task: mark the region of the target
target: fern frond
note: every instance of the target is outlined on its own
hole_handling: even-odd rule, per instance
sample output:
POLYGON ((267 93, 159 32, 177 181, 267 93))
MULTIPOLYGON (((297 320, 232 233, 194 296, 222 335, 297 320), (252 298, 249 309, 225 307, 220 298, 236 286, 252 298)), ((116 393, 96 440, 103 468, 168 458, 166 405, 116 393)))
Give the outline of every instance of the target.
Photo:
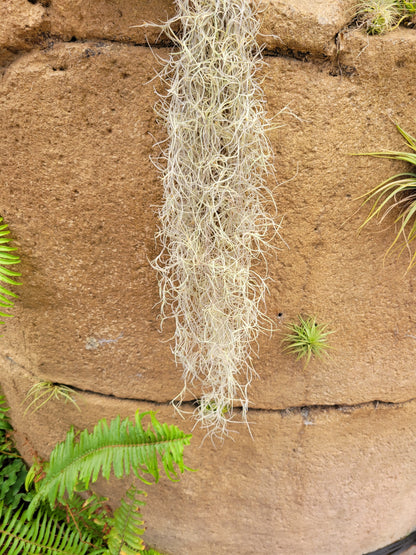
MULTIPOLYGON (((134 423, 127 419, 121 420, 119 415, 108 424, 105 418, 100 420, 91 433, 84 429, 78 436, 72 428, 67 434, 66 439, 55 447, 51 454, 50 462, 43 465, 43 476, 38 483, 38 490, 29 507, 29 517, 33 514, 39 502, 47 499, 52 508, 56 501, 64 502, 66 493, 70 499, 80 482, 88 489, 90 483, 94 483, 101 474, 108 480, 112 471, 118 479, 132 472, 141 480, 147 483, 146 476, 153 477, 157 483, 159 476, 159 459, 167 475, 172 480, 178 477, 177 472, 187 470, 183 461, 183 448, 190 443, 191 434, 186 434, 173 425, 160 424, 153 411, 141 413, 137 410, 134 423), (144 416, 150 416, 151 423, 146 429, 142 423, 144 416)), ((32 470, 29 481, 35 478, 36 472, 32 470)))
POLYGON ((119 508, 115 511, 113 521, 113 526, 107 538, 108 546, 110 555, 137 555, 138 551, 143 551, 145 547, 141 537, 144 532, 143 519, 139 511, 139 507, 145 505, 145 502, 140 499, 140 496, 145 495, 145 492, 139 490, 132 486, 126 493, 125 497, 121 501, 119 508))
POLYGON ((27 520, 26 513, 21 507, 17 510, 7 509, 0 503, 0 554, 17 555, 39 554, 46 555, 95 555, 105 554, 105 549, 100 548, 96 549, 92 543, 90 536, 84 533, 79 533, 76 528, 69 526, 62 522, 57 522, 46 512, 39 510, 35 518, 27 520))
POLYGON ((102 547, 105 545, 104 540, 105 533, 111 524, 110 509, 106 504, 109 499, 98 496, 93 492, 86 500, 79 495, 75 495, 70 499, 66 499, 65 504, 58 504, 52 511, 47 503, 42 504, 42 509, 50 513, 53 518, 60 522, 67 522, 73 527, 91 537, 91 541, 98 547, 102 547))
MULTIPOLYGON (((20 285, 22 284, 13 278, 21 276, 21 274, 6 267, 6 266, 13 265, 20 263, 20 259, 17 255, 11 254, 12 252, 18 250, 14 247, 9 246, 11 239, 7 237, 10 233, 7 223, 0 225, 0 281, 9 285, 20 285)), ((11 308, 14 304, 13 302, 9 297, 17 298, 18 296, 8 289, 0 285, 0 307, 11 308)), ((0 310, 0 317, 3 318, 11 317, 13 316, 0 310)), ((0 222, 2 222, 4 218, 0 217, 0 222)), ((0 320, 0 324, 4 324, 4 322, 0 320)))

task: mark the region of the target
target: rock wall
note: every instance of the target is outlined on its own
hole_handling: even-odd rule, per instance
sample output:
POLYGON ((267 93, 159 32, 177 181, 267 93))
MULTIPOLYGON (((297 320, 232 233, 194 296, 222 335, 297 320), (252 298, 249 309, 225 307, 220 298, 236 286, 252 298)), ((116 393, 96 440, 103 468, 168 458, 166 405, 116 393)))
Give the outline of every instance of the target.
MULTIPOLYGON (((402 27, 385 36, 371 38, 349 27, 356 1, 269 1, 263 5, 263 28, 267 62, 263 76, 270 116, 289 106, 277 119, 278 126, 270 134, 279 184, 274 193, 283 222, 281 250, 268 262, 271 278, 267 312, 277 325, 277 332, 259 340, 258 378, 251 386, 250 432, 242 426, 233 440, 214 447, 197 428, 186 462, 200 471, 187 475, 177 484, 163 482, 150 490, 145 514, 147 543, 171 555, 266 554, 362 555, 408 534, 416 525, 416 383, 413 366, 416 352, 414 272, 406 274, 407 257, 382 259, 393 238, 394 213, 379 227, 357 234, 366 212, 355 199, 405 166, 396 162, 351 157, 351 153, 404 147, 392 121, 415 134, 414 110, 416 31, 402 27), (304 365, 281 350, 285 324, 294 321, 299 313, 313 314, 333 328, 331 357, 304 365)), ((142 22, 166 20, 174 7, 163 0, 26 1, 10 0, 0 3, 0 138, 1 181, 0 212, 11 228, 22 257, 23 283, 15 313, 0 339, 0 382, 9 402, 19 446, 29 461, 35 452, 45 458, 71 425, 90 428, 101 416, 132 415, 136 409, 157 408, 162 418, 190 431, 193 423, 179 418, 168 403, 182 389, 181 370, 175 367, 167 341, 172 331, 168 325, 159 333, 157 277, 148 262, 159 252, 154 240, 162 191, 159 175, 150 160, 154 143, 166 137, 153 111, 158 63, 148 43, 162 59, 169 53, 167 40, 142 22), (81 413, 71 406, 53 403, 32 415, 23 415, 22 402, 29 387, 41 379, 69 385, 77 389, 81 413)), ((113 483, 100 485, 116 504, 123 488, 113 483)))

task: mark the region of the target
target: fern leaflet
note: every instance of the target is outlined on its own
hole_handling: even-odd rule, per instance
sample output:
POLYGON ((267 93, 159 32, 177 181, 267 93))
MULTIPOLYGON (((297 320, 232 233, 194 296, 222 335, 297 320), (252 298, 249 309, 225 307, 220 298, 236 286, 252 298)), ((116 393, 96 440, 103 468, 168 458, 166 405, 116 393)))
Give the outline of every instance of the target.
MULTIPOLYGON (((9 246, 10 240, 7 236, 10 234, 7 223, 0 225, 0 281, 9 285, 22 285, 13 278, 20 276, 21 274, 12 270, 5 266, 14 265, 20 263, 20 258, 16 255, 10 253, 17 250, 15 247, 9 246)), ((0 307, 3 307, 7 309, 14 305, 13 301, 8 298, 9 297, 17 298, 17 295, 5 287, 0 284, 0 307)), ((13 316, 0 310, 0 318, 12 317, 13 316)), ((0 217, 0 223, 4 220, 0 217)), ((0 324, 4 324, 4 322, 0 320, 0 324)))
POLYGON ((113 526, 107 538, 108 546, 110 555, 137 555, 138 551, 143 551, 145 546, 140 536, 144 533, 143 521, 142 516, 139 512, 139 507, 146 504, 139 497, 146 494, 132 486, 126 493, 120 504, 119 508, 115 511, 113 519, 113 526))

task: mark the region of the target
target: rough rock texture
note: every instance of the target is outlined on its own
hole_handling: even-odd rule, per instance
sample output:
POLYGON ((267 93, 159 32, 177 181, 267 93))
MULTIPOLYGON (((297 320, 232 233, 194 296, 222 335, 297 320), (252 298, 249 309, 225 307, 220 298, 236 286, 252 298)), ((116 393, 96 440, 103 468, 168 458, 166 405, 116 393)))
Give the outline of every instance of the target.
MULTIPOLYGON (((358 409, 323 409, 276 411, 253 411, 253 440, 244 427, 236 438, 216 448, 196 430, 185 455, 186 464, 198 472, 184 474, 179 483, 172 483, 163 477, 157 485, 146 488, 148 495, 144 514, 147 527, 145 541, 167 554, 217 555, 286 554, 307 555, 362 554, 388 544, 412 531, 415 522, 416 486, 414 475, 416 452, 413 446, 416 421, 416 401, 401 405, 389 406, 371 404, 358 409)), ((189 433, 192 424, 175 416, 171 407, 150 403, 110 399, 91 394, 81 394, 76 398, 82 413, 72 406, 52 403, 33 415, 22 416, 22 411, 14 411, 13 423, 19 432, 19 447, 29 458, 34 445, 38 456, 46 456, 57 440, 61 440, 68 421, 81 429, 104 417, 133 416, 135 410, 158 410, 158 419, 175 423, 189 433)), ((33 379, 15 365, 2 382, 9 402, 17 408, 33 379)), ((110 495, 113 501, 118 500, 131 481, 99 483, 98 490, 110 495)))
MULTIPOLYGON (((416 493, 414 483, 416 405, 414 272, 405 275, 408 257, 382 259, 393 238, 394 213, 384 225, 356 233, 367 212, 355 199, 405 166, 390 161, 350 156, 356 152, 404 148, 392 121, 415 135, 414 110, 416 31, 403 28, 383 37, 370 37, 343 28, 351 19, 351 2, 285 2, 277 0, 265 6, 263 30, 281 38, 267 37, 270 55, 264 70, 264 87, 271 116, 286 106, 270 136, 276 155, 276 201, 283 220, 281 250, 268 261, 271 278, 267 309, 277 328, 273 335, 259 340, 258 379, 250 386, 252 440, 245 429, 217 450, 196 431, 188 462, 200 471, 186 476, 180 484, 163 484, 152 489, 147 509, 148 541, 171 555, 259 553, 266 554, 361 554, 386 545, 409 533, 416 525, 416 493), (304 366, 282 350, 283 327, 300 313, 312 314, 335 330, 330 358, 304 366)), ((156 207, 163 197, 159 176, 149 157, 159 152, 151 145, 165 138, 154 112, 157 60, 144 43, 143 29, 129 27, 145 20, 156 20, 173 11, 168 3, 50 1, 36 4, 16 1, 0 3, 0 62, 4 64, 0 85, 0 212, 11 228, 22 257, 23 285, 13 319, 0 337, 0 381, 7 396, 20 445, 29 460, 34 450, 45 457, 72 423, 79 427, 92 426, 101 415, 132 414, 136 407, 158 406, 162 418, 189 429, 193 424, 179 419, 166 404, 181 390, 181 370, 174 366, 168 342, 172 332, 169 322, 159 333, 157 279, 148 262, 159 252, 154 240, 157 224, 156 207), (42 378, 94 393, 80 395, 83 413, 58 404, 26 418, 21 405, 28 387, 42 378)), ((101 487, 118 499, 118 484, 101 487)), ((163 59, 169 50, 157 49, 163 59)))
POLYGON ((336 53, 336 39, 338 34, 354 18, 354 11, 357 3, 353 0, 338 0, 329 2, 325 0, 317 0, 313 1, 303 0, 286 1, 278 0, 270 0, 261 4, 264 10, 263 17, 264 21, 262 31, 267 47, 276 49, 280 52, 289 51, 298 56, 325 56, 334 57, 336 53))
MULTIPOLYGON (((19 45, 26 44, 34 39, 33 31, 41 20, 50 40, 89 40, 94 39, 142 44, 153 44, 166 42, 166 38, 157 27, 147 24, 160 24, 172 17, 175 13, 174 0, 141 0, 137 2, 130 0, 53 0, 44 0, 41 4, 33 4, 23 0, 2 0, 0 7, 0 14, 3 20, 0 24, 0 48, 2 44, 2 33, 9 37, 8 44, 11 47, 17 46, 16 39, 20 41, 19 45)), ((339 32, 353 19, 356 0, 315 1, 295 0, 290 2, 282 0, 262 0, 256 2, 261 12, 263 22, 259 39, 269 49, 293 51, 303 55, 334 56, 336 51, 335 40, 339 32)), ((47 36, 39 36, 38 40, 46 40, 47 36)))
POLYGON ((26 0, 0 0, 0 67, 12 58, 15 52, 29 50, 34 41, 42 40, 42 34, 48 27, 45 17, 45 9, 39 4, 35 4, 31 3, 26 0))
POLYGON ((48 10, 52 36, 59 36, 65 40, 98 38, 113 41, 123 41, 141 44, 147 41, 152 43, 161 41, 159 29, 141 26, 147 23, 163 23, 174 15, 174 2, 169 0, 142 0, 136 3, 129 0, 85 0, 53 0, 48 10))
MULTIPOLYGON (((162 129, 155 124, 153 83, 154 59, 148 49, 105 43, 60 44, 43 51, 34 51, 21 57, 9 68, 1 84, 0 106, 3 179, 2 213, 11 226, 23 254, 24 287, 17 317, 0 340, 4 354, 43 378, 118 397, 168 401, 180 390, 180 375, 169 353, 169 324, 162 335, 158 332, 157 279, 148 262, 158 253, 154 240, 157 223, 155 208, 161 201, 162 190, 158 175, 149 159, 156 136, 163 139, 162 129)), ((359 75, 334 75, 336 66, 325 67, 282 57, 269 58, 264 85, 272 115, 288 104, 293 112, 279 118, 284 125, 270 135, 276 150, 277 176, 282 183, 275 194, 283 221, 282 233, 287 245, 270 264, 269 314, 277 323, 277 334, 260 338, 258 372, 261 378, 253 383, 250 396, 255 407, 284 409, 289 406, 361 403, 375 399, 400 403, 416 396, 413 361, 415 356, 412 277, 403 277, 408 259, 381 261, 391 239, 391 231, 356 233, 365 213, 354 199, 400 167, 386 161, 351 157, 349 153, 401 147, 402 141, 390 120, 399 121, 404 128, 411 129, 411 105, 416 70, 410 62, 416 43, 414 33, 408 30, 407 61, 384 84, 377 73, 363 81, 359 75), (306 369, 280 348, 285 323, 295 320, 298 313, 313 314, 336 330, 330 359, 315 361, 306 369)), ((371 56, 370 45, 361 55, 371 56)))

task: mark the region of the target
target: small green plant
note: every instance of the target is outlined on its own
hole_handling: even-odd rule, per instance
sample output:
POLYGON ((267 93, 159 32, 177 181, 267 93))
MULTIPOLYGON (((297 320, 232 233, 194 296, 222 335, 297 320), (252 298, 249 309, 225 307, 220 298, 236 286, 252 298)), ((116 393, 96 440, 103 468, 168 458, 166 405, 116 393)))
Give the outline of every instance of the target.
MULTIPOLYGON (((9 236, 10 232, 7 224, 0 224, 0 282, 15 286, 22 284, 13 279, 22 275, 8 267, 20 263, 20 257, 12 253, 17 250, 16 247, 10 246, 11 240, 9 236)), ((18 296, 7 288, 0 284, 0 307, 10 309, 15 304, 9 297, 14 298, 18 298, 18 296)), ((13 315, 0 310, 0 318, 9 318, 13 315)), ((4 221, 0 216, 0 223, 4 221)), ((4 324, 4 321, 0 321, 0 324, 4 324)))
POLYGON ((327 342, 328 336, 334 331, 327 331, 328 324, 318 324, 315 317, 309 317, 305 319, 299 315, 299 323, 292 323, 287 326, 289 333, 284 336, 283 343, 288 343, 284 350, 297 355, 297 360, 305 358, 305 367, 310 361, 312 356, 321 357, 325 354, 330 347, 327 342))
POLYGON ((378 217, 380 223, 393 211, 398 210, 398 214, 394 221, 398 228, 396 235, 386 254, 398 248, 399 255, 406 249, 410 254, 410 261, 408 270, 416 264, 416 250, 412 255, 411 244, 416 237, 416 139, 406 132, 399 125, 395 126, 405 139, 409 147, 413 152, 389 151, 357 154, 363 156, 370 156, 404 161, 412 165, 414 170, 397 174, 389 178, 364 195, 358 198, 365 198, 363 204, 372 203, 370 212, 360 228, 361 229, 374 219, 378 217))
POLYGON ((416 1, 412 0, 408 1, 404 0, 362 0, 357 7, 357 18, 360 26, 364 27, 368 34, 375 35, 384 33, 392 30, 416 13, 416 1))
POLYGON ((35 384, 30 388, 25 398, 24 402, 30 402, 23 413, 26 414, 32 407, 32 412, 34 413, 50 401, 54 399, 57 400, 72 403, 80 412, 80 408, 74 398, 76 393, 71 387, 47 381, 43 381, 35 384))
POLYGON ((115 418, 108 424, 105 419, 99 421, 91 434, 87 430, 77 433, 71 428, 63 442, 58 444, 52 452, 49 462, 36 462, 29 471, 14 447, 10 436, 11 428, 4 405, 4 397, 0 395, 0 554, 17 555, 39 554, 58 555, 138 555, 161 555, 155 550, 146 550, 142 538, 144 530, 139 508, 144 505, 145 493, 131 487, 112 517, 105 500, 89 492, 87 500, 79 496, 80 492, 88 493, 90 484, 95 482, 100 474, 108 478, 111 472, 118 478, 132 473, 149 485, 149 477, 158 482, 160 465, 169 478, 176 480, 180 471, 188 470, 183 461, 183 450, 192 437, 173 426, 158 423, 154 412, 137 413, 134 420, 115 418), (143 421, 150 417, 150 422, 146 427, 143 421))
POLYGON ((4 396, 0 395, 0 502, 12 510, 16 509, 23 501, 29 502, 32 495, 24 490, 24 485, 27 473, 27 469, 25 464, 15 447, 12 438, 12 428, 7 414, 9 409, 5 405, 4 396))

